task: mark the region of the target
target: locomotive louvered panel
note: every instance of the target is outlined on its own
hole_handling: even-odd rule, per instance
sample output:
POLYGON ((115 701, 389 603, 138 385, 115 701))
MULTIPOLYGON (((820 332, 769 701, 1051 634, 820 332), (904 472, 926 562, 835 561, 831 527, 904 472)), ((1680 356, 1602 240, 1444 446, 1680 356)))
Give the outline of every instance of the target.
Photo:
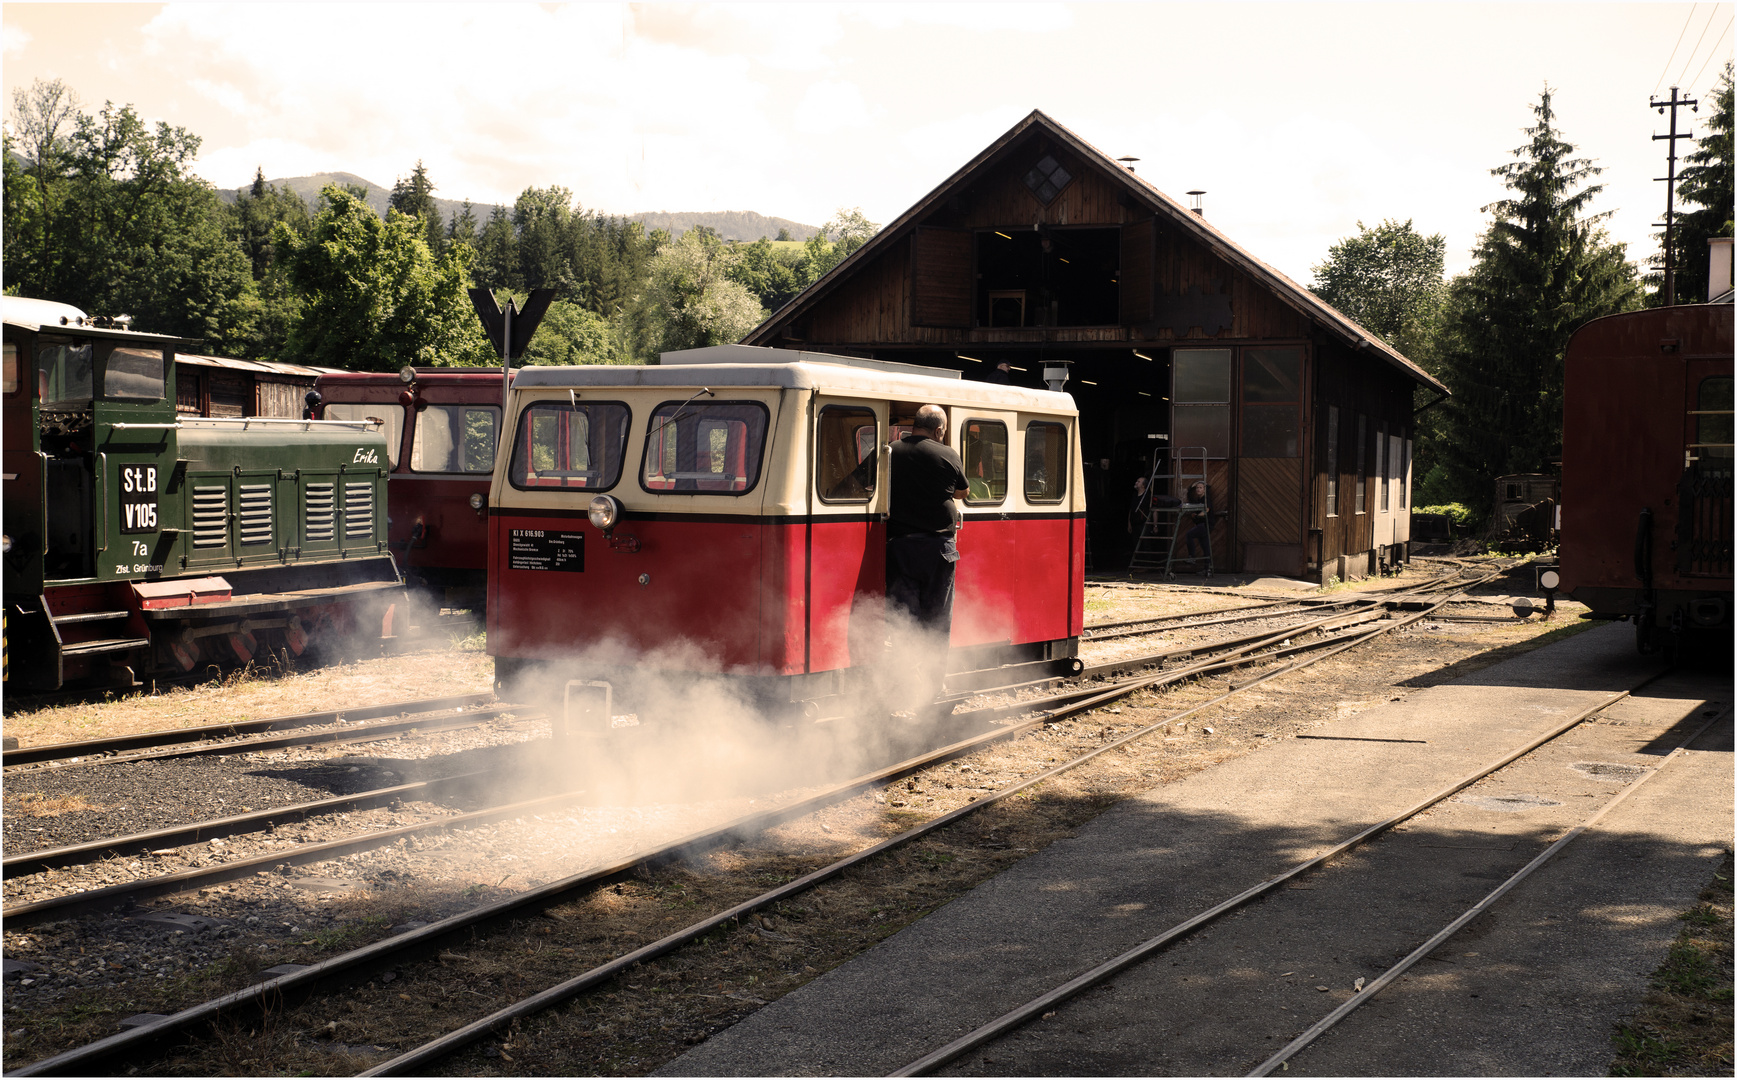
POLYGON ((273 542, 272 495, 273 484, 242 484, 239 488, 239 501, 240 538, 243 545, 269 544, 273 542))
POLYGON ((1301 461, 1297 458, 1241 458, 1239 462, 1237 501, 1238 534, 1241 541, 1259 543, 1295 543, 1300 541, 1301 461))
POLYGON ((344 486, 344 535, 350 538, 360 537, 367 538, 372 537, 374 530, 374 484, 370 482, 347 482, 344 486))
POLYGON ((228 541, 228 485, 195 485, 192 494, 193 522, 193 547, 200 548, 225 546, 228 541))
POLYGON ((1687 575, 1730 578, 1733 572, 1733 500, 1734 478, 1732 468, 1711 468, 1698 466, 1683 473, 1679 485, 1679 521, 1677 551, 1677 572, 1687 575))
POLYGON ((306 541, 332 541, 335 537, 335 483, 308 483, 305 488, 306 525, 305 536, 306 541))

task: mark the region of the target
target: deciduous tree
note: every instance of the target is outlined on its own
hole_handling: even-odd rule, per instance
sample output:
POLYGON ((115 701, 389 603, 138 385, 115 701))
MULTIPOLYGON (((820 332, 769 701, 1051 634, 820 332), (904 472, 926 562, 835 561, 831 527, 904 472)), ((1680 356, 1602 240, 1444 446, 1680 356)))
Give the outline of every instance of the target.
POLYGON ((1406 356, 1428 368, 1432 365, 1434 333, 1446 290, 1444 271, 1446 238, 1439 233, 1426 237, 1415 231, 1410 219, 1402 223, 1386 219, 1373 229, 1358 221, 1358 234, 1332 245, 1326 259, 1313 267, 1313 292, 1406 356))

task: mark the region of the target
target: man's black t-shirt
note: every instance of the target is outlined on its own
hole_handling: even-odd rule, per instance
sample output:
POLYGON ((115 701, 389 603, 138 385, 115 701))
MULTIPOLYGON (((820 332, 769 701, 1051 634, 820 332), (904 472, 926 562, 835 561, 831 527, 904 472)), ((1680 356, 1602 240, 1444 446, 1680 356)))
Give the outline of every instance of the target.
POLYGON ((916 533, 952 533, 954 528, 951 508, 954 492, 967 486, 961 459, 956 451, 936 439, 911 434, 891 446, 891 498, 888 528, 889 538, 916 533))

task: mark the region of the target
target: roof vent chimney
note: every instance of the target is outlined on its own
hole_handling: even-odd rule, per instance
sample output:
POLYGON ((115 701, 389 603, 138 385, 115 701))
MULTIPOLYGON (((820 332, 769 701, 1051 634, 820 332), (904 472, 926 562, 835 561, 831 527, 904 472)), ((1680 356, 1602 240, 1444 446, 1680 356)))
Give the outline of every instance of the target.
POLYGON ((1119 162, 1123 163, 1129 172, 1135 172, 1135 167, 1133 163, 1140 161, 1139 157, 1129 156, 1123 156, 1116 159, 1119 162))
POLYGON ((1202 196, 1206 193, 1204 189, 1195 189, 1186 192, 1193 200, 1192 211, 1197 215, 1204 217, 1202 201, 1202 196))

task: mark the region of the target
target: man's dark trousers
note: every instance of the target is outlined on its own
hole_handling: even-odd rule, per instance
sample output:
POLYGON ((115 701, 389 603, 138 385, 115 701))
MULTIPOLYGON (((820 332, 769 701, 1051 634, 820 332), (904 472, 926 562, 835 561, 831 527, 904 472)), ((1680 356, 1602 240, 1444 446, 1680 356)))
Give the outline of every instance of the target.
POLYGON ((886 560, 887 596, 890 606, 904 611, 922 628, 945 638, 950 632, 954 590, 955 565, 959 556, 952 536, 933 533, 917 533, 888 539, 886 560))

